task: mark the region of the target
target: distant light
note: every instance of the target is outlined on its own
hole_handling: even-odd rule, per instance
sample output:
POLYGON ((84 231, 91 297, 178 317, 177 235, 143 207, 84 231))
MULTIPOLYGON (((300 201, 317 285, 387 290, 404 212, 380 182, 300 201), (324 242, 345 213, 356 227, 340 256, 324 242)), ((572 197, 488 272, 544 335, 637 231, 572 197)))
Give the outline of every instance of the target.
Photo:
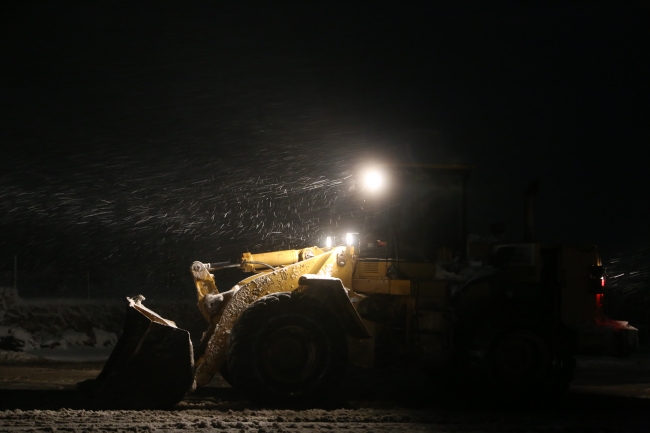
POLYGON ((332 239, 329 235, 326 239, 326 246, 327 248, 331 248, 332 246, 332 239))
POLYGON ((350 246, 353 244, 354 240, 353 233, 347 233, 346 236, 346 243, 349 247, 350 246))
POLYGON ((364 179, 364 184, 365 188, 372 192, 378 191, 383 188, 385 182, 384 175, 380 171, 376 170, 372 170, 365 173, 364 179))

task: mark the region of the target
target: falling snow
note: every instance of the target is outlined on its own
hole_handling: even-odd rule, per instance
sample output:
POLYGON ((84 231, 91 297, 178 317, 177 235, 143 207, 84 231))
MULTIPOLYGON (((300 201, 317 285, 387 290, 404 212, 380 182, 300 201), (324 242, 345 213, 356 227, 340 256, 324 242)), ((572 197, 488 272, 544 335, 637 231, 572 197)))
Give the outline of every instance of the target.
MULTIPOLYGON (((124 151, 101 148, 65 157, 65 163, 46 167, 42 159, 37 165, 31 158, 0 177, 0 226, 7 234, 0 241, 7 262, 13 253, 18 255, 21 287, 39 294, 82 296, 124 292, 121 286, 153 286, 164 293, 170 285, 172 292, 191 280, 185 268, 194 260, 210 261, 236 259, 241 252, 285 249, 321 244, 324 236, 344 231, 343 222, 354 225, 360 202, 354 186, 355 147, 351 147, 343 153, 328 145, 326 136, 322 143, 278 145, 260 149, 241 147, 234 151, 207 156, 200 152, 193 153, 174 143, 158 147, 162 151, 127 156, 124 151)), ((282 133, 274 141, 282 144, 282 133)), ((5 263, 2 268, 10 270, 10 263, 5 263)))

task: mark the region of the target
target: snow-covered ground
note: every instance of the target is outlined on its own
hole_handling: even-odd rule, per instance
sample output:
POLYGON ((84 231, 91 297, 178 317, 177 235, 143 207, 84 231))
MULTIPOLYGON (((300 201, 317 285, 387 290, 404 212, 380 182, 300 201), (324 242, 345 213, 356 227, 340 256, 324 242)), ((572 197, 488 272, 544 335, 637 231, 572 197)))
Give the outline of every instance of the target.
POLYGON ((48 365, 13 365, 0 369, 0 410, 0 431, 13 432, 42 431, 96 431, 100 432, 143 431, 180 432, 185 431, 274 432, 362 431, 367 432, 572 432, 647 432, 650 425, 650 357, 642 353, 626 361, 595 363, 588 359, 579 365, 579 377, 565 398, 552 405, 516 408, 490 401, 487 407, 450 402, 442 395, 427 391, 426 381, 415 382, 416 378, 405 373, 403 378, 391 377, 385 373, 373 375, 368 390, 361 389, 357 370, 342 385, 342 398, 323 405, 301 409, 267 409, 256 407, 241 397, 218 376, 209 385, 187 396, 170 411, 103 411, 87 410, 88 404, 74 390, 75 382, 98 375, 101 364, 81 364, 55 363, 48 365))

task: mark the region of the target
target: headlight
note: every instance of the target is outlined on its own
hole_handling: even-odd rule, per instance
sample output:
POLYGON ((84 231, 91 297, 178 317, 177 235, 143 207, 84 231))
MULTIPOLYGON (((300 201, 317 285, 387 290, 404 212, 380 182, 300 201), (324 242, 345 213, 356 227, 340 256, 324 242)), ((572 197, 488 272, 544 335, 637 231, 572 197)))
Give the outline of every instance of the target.
POLYGON ((358 243, 359 237, 358 238, 359 233, 346 233, 346 245, 348 246, 352 246, 358 243))

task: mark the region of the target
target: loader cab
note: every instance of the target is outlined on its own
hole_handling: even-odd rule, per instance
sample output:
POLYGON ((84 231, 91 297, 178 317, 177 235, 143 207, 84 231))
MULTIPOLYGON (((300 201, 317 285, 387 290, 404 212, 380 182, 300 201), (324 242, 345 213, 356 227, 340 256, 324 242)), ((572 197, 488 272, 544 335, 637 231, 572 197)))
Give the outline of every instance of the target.
POLYGON ((382 187, 372 191, 367 187, 365 191, 365 227, 361 228, 360 256, 366 258, 387 258, 412 261, 450 261, 455 258, 464 259, 466 247, 467 194, 466 189, 470 167, 417 164, 391 164, 377 168, 383 178, 382 187))

